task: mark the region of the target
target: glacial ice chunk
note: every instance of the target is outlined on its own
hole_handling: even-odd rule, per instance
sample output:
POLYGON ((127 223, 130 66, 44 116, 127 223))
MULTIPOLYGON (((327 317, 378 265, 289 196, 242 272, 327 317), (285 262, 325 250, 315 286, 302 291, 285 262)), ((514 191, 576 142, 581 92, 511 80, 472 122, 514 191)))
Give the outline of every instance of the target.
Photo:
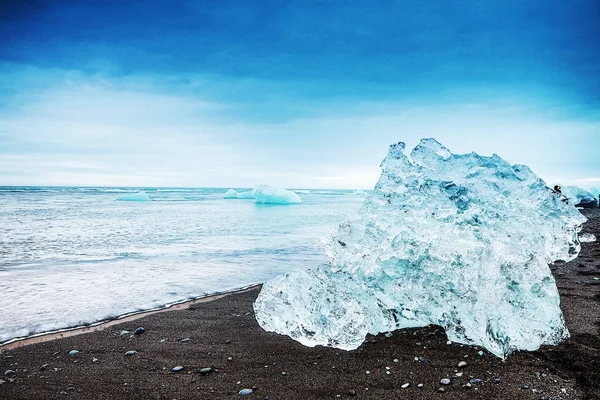
POLYGON ((138 192, 125 194, 121 196, 118 197, 117 200, 122 201, 142 202, 146 202, 151 201, 151 200, 147 194, 143 191, 138 192))
POLYGON ((584 189, 580 188, 576 186, 564 186, 561 189, 564 196, 577 207, 595 207, 598 205, 596 197, 594 194, 584 189))
POLYGON ((301 203, 301 199, 298 194, 292 191, 284 189, 271 187, 266 185, 260 185, 255 188, 255 198, 256 203, 265 204, 296 204, 301 203))
POLYGON ((239 194, 236 190, 232 189, 229 189, 224 195, 224 199, 237 199, 239 194))
POLYGON ((254 190, 239 193, 237 194, 237 198, 240 199, 255 199, 255 195, 256 189, 252 189, 254 190))
POLYGON ((581 243, 585 243, 596 242, 597 240, 596 236, 593 234, 589 233, 585 233, 578 236, 581 243))
POLYGON ((382 173, 372 195, 368 196, 357 216, 341 224, 338 231, 329 241, 329 262, 309 271, 295 270, 267 281, 254 304, 257 321, 265 330, 287 335, 307 346, 324 345, 348 350, 357 348, 368 335, 410 327, 419 327, 435 324, 444 328, 449 339, 456 342, 484 347, 497 356, 504 357, 516 349, 535 350, 540 346, 556 344, 568 337, 555 282, 547 263, 559 259, 567 261, 576 257, 580 249, 577 235, 585 219, 572 204, 567 204, 526 166, 509 164, 497 155, 486 157, 475 153, 456 155, 433 139, 423 139, 407 157, 404 143, 393 144, 381 165, 382 173))

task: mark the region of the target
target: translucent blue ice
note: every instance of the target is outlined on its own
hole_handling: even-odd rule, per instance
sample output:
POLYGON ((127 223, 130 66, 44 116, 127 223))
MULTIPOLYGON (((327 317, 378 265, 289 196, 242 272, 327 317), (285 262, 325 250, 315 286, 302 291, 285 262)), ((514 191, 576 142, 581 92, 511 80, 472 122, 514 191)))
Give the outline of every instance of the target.
POLYGON ((555 282, 547 263, 559 259, 567 261, 576 257, 581 247, 576 236, 585 219, 572 204, 567 204, 549 190, 543 181, 524 165, 511 165, 496 155, 486 157, 473 153, 457 156, 433 139, 423 139, 407 158, 404 143, 393 144, 381 165, 382 173, 372 195, 368 196, 356 218, 342 223, 329 244, 330 262, 308 271, 295 270, 266 281, 254 305, 257 321, 265 330, 287 335, 307 346, 324 345, 348 350, 358 348, 367 335, 410 327, 420 327, 434 324, 442 326, 451 341, 484 347, 497 356, 504 357, 516 349, 534 350, 545 344, 556 344, 568 337, 555 282))
POLYGON ((593 193, 579 187, 573 186, 562 186, 562 192, 569 200, 571 202, 575 205, 590 203, 597 204, 597 196, 593 193))
POLYGON ((117 200, 122 201, 143 202, 151 201, 151 200, 147 194, 143 191, 138 191, 140 192, 124 194, 124 195, 118 197, 117 200))
POLYGON ((229 189, 224 195, 224 199, 237 199, 239 194, 236 190, 232 189, 229 189))
POLYGON ((256 203, 267 204, 296 204, 301 203, 301 199, 298 194, 292 191, 284 189, 271 187, 266 185, 260 185, 255 188, 254 194, 256 203))

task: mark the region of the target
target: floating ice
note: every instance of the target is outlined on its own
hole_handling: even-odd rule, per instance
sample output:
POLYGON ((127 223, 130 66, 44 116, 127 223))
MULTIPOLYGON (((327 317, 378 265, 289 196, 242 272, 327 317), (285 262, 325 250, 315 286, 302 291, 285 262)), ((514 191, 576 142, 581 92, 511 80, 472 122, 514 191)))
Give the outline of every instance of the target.
POLYGON ((256 199, 256 203, 267 204, 296 204, 301 203, 301 199, 298 194, 292 191, 284 189, 276 188, 265 185, 259 185, 255 190, 254 194, 256 199))
POLYGON ((117 200, 122 201, 143 202, 151 201, 151 200, 147 194, 143 191, 138 191, 140 192, 133 193, 129 193, 118 197, 117 200))
POLYGON ((353 192, 354 195, 366 195, 366 192, 365 191, 361 189, 358 189, 353 192))
POLYGON ((365 336, 407 327, 419 327, 434 324, 442 326, 451 341, 484 347, 501 358, 518 349, 533 350, 544 344, 556 344, 569 336, 559 305, 560 299, 548 262, 560 259, 567 261, 576 257, 580 249, 577 234, 585 219, 572 204, 565 204, 526 166, 509 164, 498 156, 486 157, 475 154, 455 155, 433 139, 424 139, 411 153, 412 161, 404 154, 404 143, 393 144, 381 165, 382 175, 372 194, 366 200, 355 219, 343 223, 329 244, 330 262, 313 270, 303 271, 295 270, 267 281, 254 305, 257 320, 265 330, 287 335, 308 346, 322 345, 354 350, 364 341, 365 336))
POLYGON ((596 198, 594 194, 584 189, 574 186, 562 186, 562 192, 569 200, 571 202, 576 206, 581 207, 597 207, 597 202, 596 198))
POLYGON ((229 189, 224 195, 224 199, 237 199, 238 197, 238 193, 237 191, 233 189, 229 189))
POLYGON ((256 189, 252 189, 254 190, 239 193, 237 194, 237 198, 240 199, 255 199, 255 193, 256 189))
POLYGON ((595 235, 589 233, 585 233, 578 236, 581 243, 588 243, 597 241, 597 239, 595 235))

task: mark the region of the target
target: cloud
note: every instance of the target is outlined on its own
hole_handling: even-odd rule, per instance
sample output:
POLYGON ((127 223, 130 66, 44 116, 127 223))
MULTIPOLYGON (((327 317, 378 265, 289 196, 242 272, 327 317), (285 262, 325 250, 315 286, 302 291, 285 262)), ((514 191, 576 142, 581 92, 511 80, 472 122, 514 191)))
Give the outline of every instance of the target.
POLYGON ((482 154, 497 153, 511 162, 527 164, 546 179, 564 175, 565 165, 575 179, 598 175, 598 148, 587 145, 598 138, 600 124, 594 115, 574 116, 572 108, 526 94, 499 92, 503 96, 483 98, 477 90, 429 99, 425 97, 375 102, 340 97, 325 101, 296 95, 291 82, 282 85, 258 80, 224 80, 218 77, 182 76, 176 78, 147 75, 110 76, 79 71, 13 66, 0 82, 1 99, 0 116, 0 184, 21 185, 83 185, 251 187, 261 183, 291 187, 340 188, 372 188, 379 174, 378 166, 391 143, 404 140, 410 148, 422 137, 435 137, 456 153, 475 151, 482 154), (274 118, 270 114, 272 104, 265 108, 263 118, 248 112, 255 104, 239 100, 233 87, 241 91, 263 92, 265 97, 274 96, 287 112, 274 118))

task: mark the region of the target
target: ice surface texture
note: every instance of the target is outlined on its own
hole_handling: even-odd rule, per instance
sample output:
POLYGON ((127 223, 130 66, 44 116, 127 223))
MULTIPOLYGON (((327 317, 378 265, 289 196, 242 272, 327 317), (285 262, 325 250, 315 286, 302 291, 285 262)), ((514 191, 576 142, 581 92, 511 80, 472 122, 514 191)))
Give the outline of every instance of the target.
POLYGON ((484 347, 497 356, 504 357, 516 349, 533 350, 544 344, 556 344, 569 336, 559 305, 559 294, 547 263, 559 259, 567 261, 576 257, 581 247, 576 236, 585 219, 572 204, 563 203, 527 166, 509 164, 498 156, 486 157, 475 154, 455 155, 433 139, 423 139, 410 155, 412 162, 404 153, 404 142, 393 145, 381 165, 382 173, 372 195, 368 196, 355 219, 342 223, 329 244, 330 262, 310 271, 295 270, 266 281, 254 305, 257 320, 265 330, 287 335, 308 346, 324 345, 348 350, 358 348, 368 333, 375 334, 408 327, 418 327, 436 324, 444 328, 451 341, 484 347))
POLYGON ((122 201, 144 202, 151 201, 151 200, 147 194, 143 191, 138 191, 140 192, 126 194, 121 196, 117 198, 117 200, 122 201))

